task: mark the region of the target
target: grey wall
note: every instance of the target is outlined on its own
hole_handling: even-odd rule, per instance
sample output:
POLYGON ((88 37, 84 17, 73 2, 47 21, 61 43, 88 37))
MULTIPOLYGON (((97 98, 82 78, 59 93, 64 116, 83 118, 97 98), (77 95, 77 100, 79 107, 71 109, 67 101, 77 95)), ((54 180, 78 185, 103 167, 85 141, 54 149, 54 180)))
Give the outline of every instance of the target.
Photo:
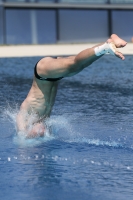
MULTIPOLYGON (((2 6, 0 8, 0 44, 41 44, 63 42, 100 42, 106 40, 108 36, 109 32, 108 11, 106 10, 97 10, 63 9, 59 9, 57 14, 57 10, 51 9, 13 9, 9 8, 5 10, 5 16, 4 18, 2 6), (5 19, 5 23, 3 24, 4 19, 5 19)), ((115 33, 119 35, 129 42, 131 41, 131 37, 133 37, 133 11, 129 10, 128 11, 120 10, 112 10, 111 13, 112 29, 112 33, 115 33)))
POLYGON ((37 27, 38 42, 39 44, 44 43, 56 43, 56 36, 57 38, 56 33, 56 11, 54 10, 38 10, 36 11, 37 27))
POLYGON ((97 42, 102 40, 108 37, 108 22, 107 11, 89 10, 60 10, 59 13, 59 26, 60 30, 59 33, 59 37, 60 41, 89 41, 93 42, 93 41, 97 42))
POLYGON ((131 41, 131 37, 133 37, 133 11, 112 11, 112 26, 113 24, 112 28, 113 32, 117 33, 119 35, 123 38, 128 41, 131 41))
POLYGON ((41 10, 23 9, 7 9, 6 12, 6 43, 9 44, 27 44, 46 43, 56 43, 56 11, 54 10, 41 10))
POLYGON ((29 10, 19 9, 7 9, 6 12, 6 43, 9 44, 31 44, 32 40, 31 35, 31 25, 30 14, 29 10))
POLYGON ((4 32, 3 27, 4 29, 3 18, 3 9, 0 5, 0 44, 3 44, 4 42, 4 32))

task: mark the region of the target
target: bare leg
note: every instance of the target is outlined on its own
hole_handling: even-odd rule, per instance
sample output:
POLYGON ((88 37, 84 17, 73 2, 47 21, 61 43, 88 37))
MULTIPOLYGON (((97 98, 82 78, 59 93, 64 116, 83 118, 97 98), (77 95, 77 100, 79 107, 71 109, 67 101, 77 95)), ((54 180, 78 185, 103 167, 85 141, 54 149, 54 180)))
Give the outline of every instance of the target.
POLYGON ((99 44, 91 48, 86 49, 80 52, 75 58, 76 62, 78 62, 80 67, 81 65, 82 67, 82 69, 89 66, 91 64, 102 56, 105 54, 103 54, 99 56, 98 57, 95 53, 95 48, 98 47, 102 46, 104 44, 111 44, 113 46, 114 54, 117 57, 123 60, 125 59, 122 53, 116 50, 118 49, 115 48, 120 48, 126 46, 127 42, 120 38, 115 34, 112 34, 110 38, 106 41, 106 43, 99 44))

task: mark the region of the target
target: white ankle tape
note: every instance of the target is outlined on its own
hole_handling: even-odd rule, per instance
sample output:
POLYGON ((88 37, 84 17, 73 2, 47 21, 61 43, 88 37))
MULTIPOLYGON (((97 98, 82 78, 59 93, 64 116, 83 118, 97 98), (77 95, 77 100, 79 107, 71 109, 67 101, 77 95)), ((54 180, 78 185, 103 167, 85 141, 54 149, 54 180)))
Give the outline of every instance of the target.
POLYGON ((105 43, 102 45, 97 47, 96 46, 94 50, 95 52, 96 57, 97 56, 101 56, 101 55, 110 53, 110 54, 114 55, 116 51, 116 47, 115 47, 114 43, 105 43))

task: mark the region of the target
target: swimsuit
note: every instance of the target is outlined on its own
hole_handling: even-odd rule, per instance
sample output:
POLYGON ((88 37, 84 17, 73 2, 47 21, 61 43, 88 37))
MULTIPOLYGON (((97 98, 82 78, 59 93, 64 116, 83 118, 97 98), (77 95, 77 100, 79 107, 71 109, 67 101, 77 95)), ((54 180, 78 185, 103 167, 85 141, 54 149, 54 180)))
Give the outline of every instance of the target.
POLYGON ((34 74, 37 79, 45 81, 57 81, 63 78, 64 77, 54 78, 44 78, 39 76, 37 72, 37 66, 38 62, 37 62, 34 68, 34 74))

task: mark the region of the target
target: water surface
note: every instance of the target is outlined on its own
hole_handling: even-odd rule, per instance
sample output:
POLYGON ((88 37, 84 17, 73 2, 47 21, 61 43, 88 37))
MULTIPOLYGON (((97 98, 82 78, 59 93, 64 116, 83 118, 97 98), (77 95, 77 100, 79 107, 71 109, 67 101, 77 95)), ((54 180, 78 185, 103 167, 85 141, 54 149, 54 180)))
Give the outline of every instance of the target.
POLYGON ((33 69, 36 62, 41 57, 21 58, 0 58, 0 83, 1 87, 0 98, 0 175, 0 196, 2 200, 14 199, 15 200, 21 199, 22 200, 30 199, 35 200, 57 200, 62 199, 66 200, 71 199, 82 200, 101 200, 105 199, 112 200, 118 200, 133 199, 133 192, 132 188, 133 182, 132 178, 133 170, 133 74, 133 56, 126 56, 126 60, 122 61, 112 56, 108 55, 101 58, 79 74, 69 78, 65 78, 60 81, 56 101, 49 122, 53 130, 52 135, 45 138, 31 139, 27 139, 16 136, 15 122, 15 116, 18 109, 28 92, 32 83, 33 69))

